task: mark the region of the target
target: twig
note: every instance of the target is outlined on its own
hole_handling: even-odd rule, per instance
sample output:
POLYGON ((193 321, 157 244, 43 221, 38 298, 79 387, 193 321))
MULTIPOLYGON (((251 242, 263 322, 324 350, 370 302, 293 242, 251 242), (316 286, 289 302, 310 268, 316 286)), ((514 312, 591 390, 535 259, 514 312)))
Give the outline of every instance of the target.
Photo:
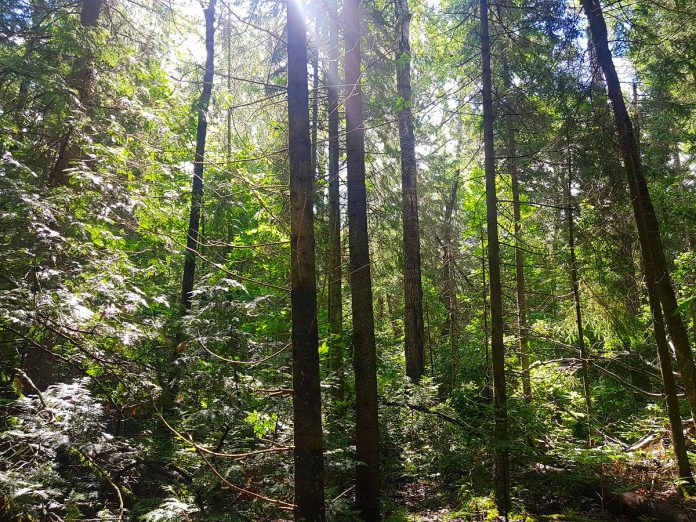
POLYGON ((36 393, 43 408, 47 410, 49 409, 47 404, 41 392, 29 377, 23 370, 19 368, 15 368, 15 372, 22 376, 26 382, 36 393))

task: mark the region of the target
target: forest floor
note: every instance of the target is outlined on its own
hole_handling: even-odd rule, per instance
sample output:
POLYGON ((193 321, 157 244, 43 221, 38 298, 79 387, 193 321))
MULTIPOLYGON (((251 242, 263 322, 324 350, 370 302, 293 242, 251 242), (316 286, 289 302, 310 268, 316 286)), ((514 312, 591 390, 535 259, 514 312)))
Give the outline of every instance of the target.
MULTIPOLYGON (((534 479, 526 475, 523 489, 517 492, 519 497, 515 502, 514 515, 508 520, 527 521, 572 521, 583 522, 598 521, 663 520, 696 521, 696 498, 692 497, 684 501, 679 499, 673 486, 669 485, 668 475, 659 476, 652 474, 652 490, 633 482, 636 487, 610 488, 609 483, 617 483, 615 475, 606 481, 606 500, 610 495, 609 491, 632 491, 644 498, 654 500, 668 510, 675 510, 677 518, 622 513, 622 509, 615 501, 604 503, 601 494, 591 495, 579 491, 563 479, 551 486, 547 477, 534 479)), ((386 518, 386 522, 480 521, 499 520, 490 516, 491 500, 486 497, 474 498, 464 501, 454 488, 431 481, 413 481, 393 490, 390 495, 394 508, 386 518)), ((625 475, 619 478, 618 482, 630 483, 636 476, 625 475)), ((663 467, 659 461, 654 461, 657 467, 663 467)))

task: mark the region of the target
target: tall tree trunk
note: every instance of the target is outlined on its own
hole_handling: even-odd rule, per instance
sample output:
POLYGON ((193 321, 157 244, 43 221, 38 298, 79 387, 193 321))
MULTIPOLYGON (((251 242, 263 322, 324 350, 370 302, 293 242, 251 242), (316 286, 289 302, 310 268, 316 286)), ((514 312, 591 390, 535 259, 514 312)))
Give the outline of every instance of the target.
MULTIPOLYGON (((232 33, 231 10, 231 6, 227 5, 226 30, 226 83, 228 95, 230 95, 232 91, 232 60, 231 51, 232 33)), ((226 114, 226 156, 227 168, 231 169, 232 153, 232 108, 228 107, 226 114)), ((231 225, 228 224, 228 237, 231 231, 231 225)), ((227 243, 231 243, 231 237, 229 242, 227 243)))
POLYGON ((361 56, 360 39, 361 23, 360 0, 346 0, 344 5, 345 39, 345 80, 347 96, 345 101, 348 197, 348 215, 353 328, 353 339, 356 398, 356 457, 359 463, 356 474, 356 500, 363 520, 374 521, 380 520, 379 491, 379 440, 376 369, 376 352, 368 233, 365 173, 365 155, 363 105, 361 85, 361 56))
POLYGON ((318 176, 318 130, 319 90, 319 32, 320 14, 319 3, 315 1, 314 6, 315 13, 314 20, 313 43, 311 54, 312 72, 312 109, 311 132, 311 169, 314 176, 318 176))
MULTIPOLYGON (((686 449, 683 427, 672 366, 671 356, 664 326, 661 306, 655 291, 649 288, 654 288, 654 283, 648 276, 648 298, 655 331, 659 364, 665 392, 668 417, 670 425, 670 432, 680 480, 687 489, 693 488, 694 484, 691 468, 686 449)), ((684 488, 678 487, 679 492, 684 488)))
MULTIPOLYGON (((31 380, 42 390, 55 382, 56 374, 56 359, 45 352, 34 347, 28 349, 24 365, 31 380)), ((57 161, 49 175, 49 183, 53 186, 66 186, 69 182, 68 170, 73 162, 79 157, 79 149, 72 143, 74 130, 69 127, 65 131, 60 143, 57 161)), ((93 71, 91 65, 92 60, 91 56, 78 56, 72 66, 72 71, 67 81, 69 87, 77 91, 80 104, 89 109, 92 96, 93 71)), ((103 4, 103 0, 83 0, 81 5, 80 22, 83 28, 93 28, 97 26, 101 9, 103 4)), ((24 123, 24 110, 27 102, 29 83, 25 79, 20 86, 18 96, 20 125, 24 123)), ((29 59, 35 44, 35 39, 28 41, 25 57, 29 59)), ((38 28, 38 16, 33 25, 38 28)), ((22 138, 21 132, 17 137, 22 138)))
POLYGON ((328 315, 330 332, 329 351, 330 368, 336 377, 335 397, 341 401, 344 394, 343 349, 341 340, 342 328, 342 270, 340 192, 340 168, 339 123, 340 119, 338 103, 339 75, 339 40, 338 17, 336 1, 332 0, 330 4, 329 20, 328 101, 328 159, 329 213, 328 219, 329 243, 328 270, 329 274, 328 291, 328 315))
MULTIPOLYGON (((68 128, 61 140, 58 157, 50 176, 50 181, 53 186, 67 185, 69 181, 68 172, 72 165, 80 156, 80 150, 73 142, 74 129, 68 128)), ((88 109, 90 104, 93 92, 93 80, 92 57, 88 56, 77 57, 73 64, 72 72, 68 80, 68 86, 77 91, 80 104, 88 109)), ((87 28, 95 28, 98 24, 100 13, 104 0, 83 0, 80 15, 81 26, 87 28)))
POLYGON ((494 148, 494 119, 492 95, 491 56, 487 0, 480 0, 482 71, 483 129, 484 147, 484 164, 486 192, 487 222, 491 323, 491 356, 493 375, 493 390, 495 423, 494 434, 495 445, 494 456, 494 490, 496 504, 501 515, 507 516, 509 508, 509 469, 507 445, 507 414, 505 364, 505 352, 503 336, 503 312, 498 229, 496 183, 494 148))
POLYGON ((575 313, 579 352, 580 354, 582 379, 588 426, 588 437, 591 445, 592 438, 591 421, 592 411, 592 402, 588 371, 588 355, 585 343, 582 315, 579 281, 579 272, 575 249, 575 241, 573 207, 571 194, 572 180, 572 162, 569 139, 568 141, 567 162, 567 181, 565 185, 565 201, 566 209, 571 282, 575 313))
POLYGON ((480 258, 482 278, 482 285, 481 289, 483 306, 482 311, 485 360, 484 358, 485 372, 485 391, 484 395, 488 400, 491 396, 491 371, 490 352, 488 314, 489 309, 487 297, 488 293, 488 288, 486 274, 486 254, 483 226, 480 230, 481 260, 480 258))
MULTIPOLYGON (((512 123, 514 116, 511 111, 508 115, 506 126, 506 152, 508 169, 511 179, 511 186, 513 202, 513 214, 515 241, 515 268, 518 330, 518 345, 519 357, 522 373, 523 396, 527 399, 531 399, 532 394, 529 364, 529 333, 527 312, 526 285, 524 269, 525 259, 521 236, 522 230, 519 178, 515 133, 512 123)), ((507 66, 504 75, 507 89, 512 89, 512 84, 507 66)))
POLYGON ((205 23, 205 36, 206 58, 202 90, 196 107, 198 116, 196 138, 196 145, 192 183, 191 202, 182 285, 181 304, 182 312, 186 313, 191 308, 195 274, 196 254, 198 246, 198 240, 203 192, 203 181, 207 128, 207 112, 212 92, 214 69, 215 0, 210 0, 208 8, 204 9, 205 23))
POLYGON ((692 415, 696 415, 696 368, 690 346, 686 328, 678 309, 676 297, 665 258, 664 249, 657 219, 643 172, 636 134, 623 97, 619 80, 608 43, 607 29, 599 0, 582 0, 582 5, 589 22, 592 39, 598 62, 604 74, 607 84, 608 94, 612 105, 619 142, 627 177, 647 279, 652 282, 664 313, 665 323, 674 346, 679 370, 684 384, 685 392, 691 408, 692 415))
MULTIPOLYGON (((445 276, 446 304, 448 312, 448 324, 450 347, 450 383, 451 389, 455 389, 458 383, 459 352, 458 345, 458 307, 456 277, 456 267, 454 217, 461 171, 457 167, 445 210, 444 258, 445 276)), ((456 156, 458 162, 460 148, 458 141, 456 156)))
POLYGON ((288 100, 291 224, 291 298, 292 320, 295 489, 295 520, 320 521, 325 519, 322 442, 320 376, 318 346, 317 304, 313 202, 314 198, 314 174, 312 167, 308 98, 307 55, 307 43, 304 11, 300 2, 288 2, 287 19, 288 61, 288 100))
POLYGON ((397 79, 397 91, 400 107, 398 113, 401 156, 402 206, 403 238, 403 256, 404 312, 406 375, 416 383, 424 373, 424 349, 425 339, 423 315, 419 225, 417 185, 417 166, 413 125, 412 102, 409 31, 411 14, 409 11, 408 0, 396 0, 396 15, 399 25, 398 45, 396 51, 397 79))

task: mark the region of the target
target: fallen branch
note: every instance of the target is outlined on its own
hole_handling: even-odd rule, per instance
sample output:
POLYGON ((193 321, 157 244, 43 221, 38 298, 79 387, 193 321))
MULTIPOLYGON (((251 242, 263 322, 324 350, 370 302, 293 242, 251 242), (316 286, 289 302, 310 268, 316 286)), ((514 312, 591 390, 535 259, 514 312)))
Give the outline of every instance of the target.
POLYGON ((406 403, 400 403, 388 401, 384 401, 383 404, 387 406, 405 408, 429 414, 434 415, 448 422, 456 425, 462 427, 476 431, 480 431, 480 430, 462 420, 440 412, 433 410, 421 405, 406 403))
MULTIPOLYGON (((669 429, 665 429, 659 434, 654 434, 656 433, 649 434, 632 445, 625 450, 629 452, 634 451, 638 451, 643 449, 650 445, 651 443, 664 437, 669 435, 669 429)), ((684 434, 687 435, 688 428, 696 424, 693 418, 691 419, 687 419, 682 422, 682 426, 685 427, 684 434)))
POLYGON ((29 377, 23 370, 19 368, 15 368, 15 372, 19 374, 25 381, 32 390, 35 391, 42 406, 42 408, 48 410, 48 406, 44 398, 42 393, 34 383, 29 377))
POLYGON ((283 510, 293 511, 296 505, 280 500, 271 498, 241 487, 234 484, 220 474, 218 470, 205 458, 204 454, 199 451, 198 454, 209 468, 225 485, 227 489, 231 489, 251 498, 262 500, 283 510))
POLYGON ((191 436, 187 436, 179 432, 175 429, 163 418, 161 414, 158 414, 163 423, 180 439, 194 448, 198 452, 220 458, 237 459, 241 459, 253 456, 270 453, 275 453, 294 450, 294 446, 282 446, 240 453, 224 453, 212 450, 195 442, 191 436))

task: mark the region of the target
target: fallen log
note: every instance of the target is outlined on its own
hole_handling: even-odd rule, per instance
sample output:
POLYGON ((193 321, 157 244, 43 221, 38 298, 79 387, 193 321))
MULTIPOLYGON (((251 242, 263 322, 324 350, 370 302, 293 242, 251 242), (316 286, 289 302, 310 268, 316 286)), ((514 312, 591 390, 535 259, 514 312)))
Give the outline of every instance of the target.
POLYGON ((696 516, 689 513, 681 506, 665 501, 653 498, 633 492, 624 492, 622 493, 613 493, 613 500, 618 506, 623 514, 637 517, 646 515, 661 521, 670 522, 686 522, 693 521, 696 516))
POLYGON ((586 476, 577 475, 566 469, 540 464, 533 466, 537 472, 545 474, 561 475, 574 483, 574 489, 576 493, 584 497, 602 501, 603 507, 612 512, 630 517, 634 519, 643 516, 651 517, 662 522, 688 522, 696 520, 696 513, 691 513, 680 505, 667 501, 629 491, 625 492, 612 491, 603 483, 586 476))

